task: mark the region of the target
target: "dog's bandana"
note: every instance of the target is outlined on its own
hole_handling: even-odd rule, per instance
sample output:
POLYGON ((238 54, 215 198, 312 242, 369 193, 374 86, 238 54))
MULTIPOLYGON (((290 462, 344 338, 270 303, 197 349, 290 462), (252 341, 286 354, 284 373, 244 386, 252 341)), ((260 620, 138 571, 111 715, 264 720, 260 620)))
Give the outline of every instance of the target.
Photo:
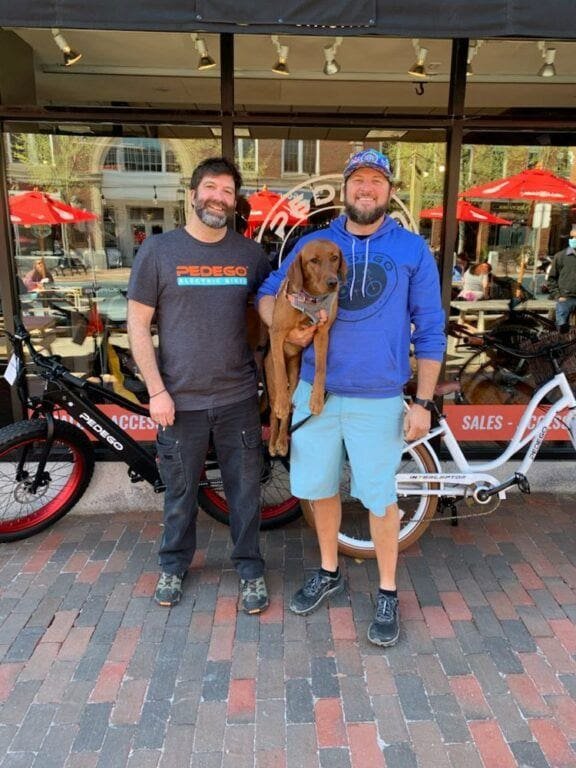
POLYGON ((337 292, 332 292, 325 294, 316 296, 310 294, 305 291, 301 291, 297 293, 286 293, 286 297, 292 306, 310 318, 313 324, 318 324, 319 314, 324 309, 328 316, 337 297, 337 292))

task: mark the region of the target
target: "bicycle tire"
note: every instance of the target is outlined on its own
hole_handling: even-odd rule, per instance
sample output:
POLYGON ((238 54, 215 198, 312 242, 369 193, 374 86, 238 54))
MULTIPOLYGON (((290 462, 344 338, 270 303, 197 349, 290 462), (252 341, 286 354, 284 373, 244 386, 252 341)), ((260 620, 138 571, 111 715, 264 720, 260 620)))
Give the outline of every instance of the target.
MULTIPOLYGON (((338 535, 338 549, 341 554, 360 559, 376 558, 374 546, 369 534, 369 520, 368 513, 364 506, 349 494, 349 467, 346 462, 343 473, 343 481, 341 485, 342 513, 343 522, 338 535)), ((403 514, 399 539, 399 551, 406 549, 419 539, 425 532, 434 516, 438 502, 438 496, 415 495, 402 497, 399 491, 399 508, 403 514)), ((425 445, 420 444, 414 447, 407 447, 404 451, 399 469, 401 473, 420 472, 437 472, 437 466, 431 453, 425 445)), ((302 499, 301 504, 304 516, 310 526, 315 527, 312 508, 309 501, 302 499)), ((437 487, 438 483, 429 483, 425 486, 431 489, 437 487)))
POLYGON ((92 477, 94 468, 94 454, 89 440, 80 429, 63 421, 55 420, 54 439, 47 462, 48 482, 32 495, 28 490, 28 481, 35 476, 35 465, 45 444, 47 435, 47 422, 43 419, 19 422, 0 429, 0 542, 9 542, 29 537, 49 527, 71 510, 83 495, 92 477), (16 478, 18 465, 24 450, 26 454, 22 478, 16 478))
MULTIPOLYGON (((261 478, 261 520, 260 529, 265 530, 271 529, 285 525, 301 516, 302 512, 299 499, 291 495, 289 481, 289 460, 285 457, 270 457, 264 446, 263 468, 261 478)), ((212 462, 207 461, 198 493, 198 503, 207 514, 219 522, 229 526, 229 508, 225 495, 220 470, 216 461, 212 462)))

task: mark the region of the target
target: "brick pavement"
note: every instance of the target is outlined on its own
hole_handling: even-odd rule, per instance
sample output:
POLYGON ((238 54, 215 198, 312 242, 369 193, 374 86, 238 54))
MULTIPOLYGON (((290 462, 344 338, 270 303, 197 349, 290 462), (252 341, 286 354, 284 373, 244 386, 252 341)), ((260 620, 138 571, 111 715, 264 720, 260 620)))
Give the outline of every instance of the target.
POLYGON ((272 604, 260 618, 236 614, 237 581, 227 559, 230 550, 227 529, 201 514, 198 551, 181 605, 164 610, 153 603, 160 517, 123 514, 67 517, 47 532, 29 540, 0 547, 0 763, 3 768, 154 768, 317 768, 484 768, 576 766, 576 496, 515 495, 492 516, 470 520, 455 529, 442 521, 400 558, 399 574, 402 620, 401 643, 387 651, 370 646, 365 638, 372 611, 376 574, 374 562, 341 559, 350 590, 305 619, 283 609, 305 570, 316 565, 314 534, 300 521, 263 536, 272 604))

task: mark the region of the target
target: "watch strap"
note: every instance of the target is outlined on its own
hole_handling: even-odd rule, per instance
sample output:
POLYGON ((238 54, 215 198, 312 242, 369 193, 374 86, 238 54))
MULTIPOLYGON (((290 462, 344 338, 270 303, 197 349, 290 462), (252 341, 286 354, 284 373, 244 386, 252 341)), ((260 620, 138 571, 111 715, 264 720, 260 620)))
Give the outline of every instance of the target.
POLYGON ((425 399, 415 396, 412 399, 413 403, 422 407, 431 412, 434 408, 434 404, 433 400, 425 399))

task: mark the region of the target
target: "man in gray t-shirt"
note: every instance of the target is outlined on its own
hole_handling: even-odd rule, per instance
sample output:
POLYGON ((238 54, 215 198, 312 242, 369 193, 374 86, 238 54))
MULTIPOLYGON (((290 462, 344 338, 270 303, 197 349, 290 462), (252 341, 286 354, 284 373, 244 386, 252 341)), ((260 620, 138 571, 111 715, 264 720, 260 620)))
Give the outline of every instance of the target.
POLYGON ((269 263, 261 247, 228 228, 242 180, 235 166, 224 158, 211 158, 201 163, 192 174, 190 197, 191 217, 186 227, 146 239, 140 248, 129 281, 128 331, 132 351, 150 394, 150 415, 158 425, 157 445, 159 469, 166 486, 163 534, 159 552, 160 574, 154 599, 161 605, 174 606, 182 596, 182 582, 196 549, 197 491, 211 435, 216 449, 229 506, 231 534, 234 546, 231 556, 241 581, 241 600, 244 611, 257 614, 267 607, 268 600, 259 545, 261 455, 256 366, 247 341, 246 313, 248 300, 269 273, 269 263), (158 357, 152 344, 151 325, 154 315, 159 328, 158 357))

